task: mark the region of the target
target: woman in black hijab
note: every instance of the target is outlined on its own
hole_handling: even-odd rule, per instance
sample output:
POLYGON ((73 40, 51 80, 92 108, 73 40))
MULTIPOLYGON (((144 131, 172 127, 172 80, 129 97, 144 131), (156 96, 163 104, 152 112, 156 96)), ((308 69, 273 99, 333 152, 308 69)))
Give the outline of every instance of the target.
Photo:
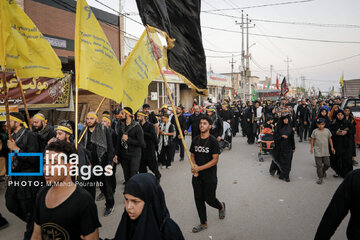
POLYGON ((274 136, 275 146, 273 153, 273 160, 270 167, 270 175, 274 175, 277 170, 279 175, 279 179, 285 180, 286 182, 290 182, 289 174, 291 169, 293 154, 295 151, 295 147, 294 132, 290 122, 290 116, 282 116, 275 128, 274 136))
POLYGON ((336 173, 333 177, 339 177, 337 176, 345 177, 347 173, 353 170, 352 157, 353 152, 352 145, 352 137, 355 133, 355 129, 353 124, 345 119, 345 115, 343 110, 338 110, 336 117, 330 128, 332 135, 333 143, 336 153, 335 155, 331 156, 330 161, 331 167, 336 173))
POLYGON ((134 175, 126 184, 124 192, 125 202, 125 210, 123 214, 114 239, 112 240, 185 240, 180 229, 176 223, 171 219, 167 208, 163 191, 156 178, 152 174, 146 173, 134 175))

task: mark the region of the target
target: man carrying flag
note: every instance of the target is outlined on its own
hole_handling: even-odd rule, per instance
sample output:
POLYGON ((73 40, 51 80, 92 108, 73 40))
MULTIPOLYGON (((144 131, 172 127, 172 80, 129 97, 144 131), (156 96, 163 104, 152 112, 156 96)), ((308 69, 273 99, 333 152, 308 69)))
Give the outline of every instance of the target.
MULTIPOLYGON (((34 206, 37 193, 42 184, 39 184, 36 188, 35 184, 22 186, 24 185, 15 185, 23 182, 34 183, 37 181, 41 182, 43 177, 27 176, 11 176, 11 179, 7 188, 5 196, 7 209, 26 223, 26 231, 24 235, 24 239, 30 239, 33 230, 34 218, 33 206, 34 206)), ((29 130, 22 114, 18 112, 12 112, 10 115, 10 124, 5 124, 12 131, 11 140, 8 140, 8 147, 11 151, 15 151, 23 153, 38 153, 40 149, 39 148, 38 138, 34 133, 29 130)), ((14 156, 12 159, 12 165, 10 166, 13 173, 32 173, 40 171, 40 162, 38 157, 24 157, 14 156)))

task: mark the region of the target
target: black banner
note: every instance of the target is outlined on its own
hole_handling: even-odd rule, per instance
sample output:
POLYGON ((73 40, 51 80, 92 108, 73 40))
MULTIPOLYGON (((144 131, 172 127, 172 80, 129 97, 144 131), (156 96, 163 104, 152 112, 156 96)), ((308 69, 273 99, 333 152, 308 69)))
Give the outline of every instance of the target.
POLYGON ((207 85, 206 62, 205 52, 203 48, 200 21, 201 0, 136 0, 140 16, 144 25, 149 25, 159 29, 167 33, 171 38, 175 39, 175 45, 172 49, 168 50, 168 60, 170 68, 184 77, 183 79, 185 83, 196 89, 200 93, 207 94, 207 85))

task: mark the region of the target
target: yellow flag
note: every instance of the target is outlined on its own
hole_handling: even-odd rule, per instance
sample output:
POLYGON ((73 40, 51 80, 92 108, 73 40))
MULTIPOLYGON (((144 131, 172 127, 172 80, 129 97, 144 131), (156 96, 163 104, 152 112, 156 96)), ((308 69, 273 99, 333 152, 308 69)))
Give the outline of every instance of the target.
POLYGON ((88 90, 98 95, 106 97, 120 103, 123 95, 123 90, 121 80, 121 67, 113 50, 110 44, 98 22, 91 9, 85 0, 77 0, 75 35, 75 66, 77 83, 79 88, 88 90))
POLYGON ((143 104, 145 99, 148 95, 148 85, 161 74, 160 73, 157 63, 156 58, 158 58, 161 64, 164 58, 163 51, 164 48, 154 28, 149 28, 150 41, 146 30, 145 30, 127 59, 123 67, 124 91, 123 102, 122 100, 123 105, 132 108, 135 113, 143 104), (153 52, 153 47, 157 53, 154 56, 153 52))
POLYGON ((50 77, 52 78, 63 77, 63 73, 61 71, 61 64, 60 60, 50 45, 32 21, 15 2, 14 0, 0 0, 0 61, 1 66, 6 66, 8 72, 13 72, 18 71, 19 77, 23 78, 38 77, 50 77))
POLYGON ((340 79, 340 83, 341 87, 344 87, 344 75, 343 73, 340 79))

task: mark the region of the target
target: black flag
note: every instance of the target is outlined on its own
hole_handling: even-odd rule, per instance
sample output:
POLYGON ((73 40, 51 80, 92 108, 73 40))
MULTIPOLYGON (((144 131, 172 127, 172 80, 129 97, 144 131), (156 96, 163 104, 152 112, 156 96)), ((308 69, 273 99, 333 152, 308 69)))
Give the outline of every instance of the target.
POLYGON ((136 0, 140 16, 144 25, 149 25, 159 29, 167 33, 171 38, 175 39, 175 45, 172 49, 168 50, 168 62, 171 69, 180 75, 184 82, 194 88, 198 93, 207 94, 207 84, 206 59, 202 43, 202 37, 200 23, 201 0, 136 0))
POLYGON ((287 84, 285 76, 281 84, 281 86, 280 96, 286 96, 286 95, 289 91, 288 85, 287 84))

